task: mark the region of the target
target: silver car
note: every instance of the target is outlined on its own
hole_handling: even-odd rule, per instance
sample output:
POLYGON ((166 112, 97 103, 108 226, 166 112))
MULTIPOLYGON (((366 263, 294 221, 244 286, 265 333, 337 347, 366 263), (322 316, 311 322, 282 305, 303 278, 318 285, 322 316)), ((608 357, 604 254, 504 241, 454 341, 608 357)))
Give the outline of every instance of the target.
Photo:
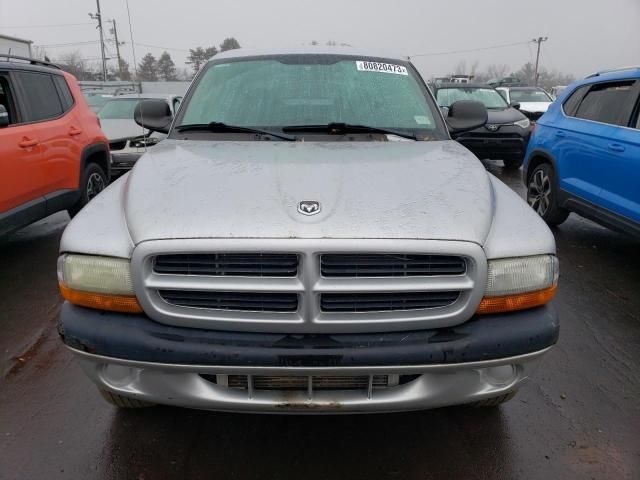
POLYGON ((166 135, 144 129, 134 122, 134 111, 139 102, 143 100, 156 99, 165 101, 173 115, 178 110, 182 97, 177 95, 153 94, 127 94, 113 97, 102 106, 97 115, 100 120, 102 129, 108 139, 111 153, 111 172, 120 173, 130 170, 141 155, 146 152, 147 148, 153 146, 166 137, 166 135))
POLYGON ((105 398, 121 408, 164 404, 210 410, 282 413, 340 413, 414 410, 461 404, 494 406, 511 398, 558 339, 558 318, 550 302, 557 288, 558 268, 553 235, 536 213, 516 194, 484 169, 482 163, 448 134, 480 127, 488 117, 483 104, 459 100, 443 116, 415 67, 405 58, 351 49, 315 47, 282 51, 231 51, 215 56, 197 75, 175 117, 161 99, 141 102, 133 115, 145 128, 169 135, 166 140, 143 155, 131 172, 107 188, 70 222, 61 241, 58 276, 65 301, 58 320, 61 337, 105 398))

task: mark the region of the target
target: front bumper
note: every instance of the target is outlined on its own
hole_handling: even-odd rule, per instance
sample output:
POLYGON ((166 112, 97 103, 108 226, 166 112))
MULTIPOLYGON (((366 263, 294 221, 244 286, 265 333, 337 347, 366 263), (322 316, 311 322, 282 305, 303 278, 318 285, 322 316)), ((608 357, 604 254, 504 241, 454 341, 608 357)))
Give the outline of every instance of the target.
POLYGON ((524 158, 527 147, 531 129, 523 129, 519 127, 507 125, 508 126, 500 126, 496 132, 491 132, 484 127, 468 132, 463 133, 455 137, 455 140, 463 145, 476 155, 480 159, 505 160, 519 160, 524 158))
POLYGON ((59 330, 64 341, 78 357, 89 378, 101 388, 120 394, 162 404, 222 411, 322 413, 399 411, 424 409, 465 403, 501 395, 515 390, 528 378, 540 358, 558 339, 558 318, 551 306, 523 312, 475 318, 459 326, 444 329, 374 334, 303 335, 224 332, 172 327, 156 323, 142 315, 123 315, 90 310, 65 304, 60 315, 59 330), (246 375, 249 385, 255 376, 305 376, 311 378, 320 375, 336 376, 357 375, 397 375, 412 379, 405 383, 379 389, 341 390, 285 390, 235 389, 210 379, 223 375, 246 375))
POLYGON ((134 166, 136 161, 141 157, 144 151, 136 151, 136 149, 127 149, 127 151, 111 151, 111 170, 115 172, 122 172, 130 170, 134 166))

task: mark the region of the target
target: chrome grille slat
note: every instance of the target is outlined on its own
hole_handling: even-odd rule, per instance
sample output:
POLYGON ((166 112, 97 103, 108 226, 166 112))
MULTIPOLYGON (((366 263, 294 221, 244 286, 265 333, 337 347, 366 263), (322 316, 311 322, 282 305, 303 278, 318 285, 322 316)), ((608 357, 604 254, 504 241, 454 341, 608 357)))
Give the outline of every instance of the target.
POLYGON ((459 296, 459 292, 405 292, 383 293, 353 293, 321 294, 321 311, 326 312, 362 312, 385 311, 401 311, 444 307, 450 305, 456 301, 459 296))
POLYGON ((264 293, 242 292, 211 292, 171 290, 160 290, 159 294, 167 303, 178 306, 185 307, 221 310, 265 312, 295 312, 298 307, 298 296, 294 293, 264 293))
POLYGON ((187 275, 223 276, 272 277, 293 277, 297 276, 298 259, 296 254, 246 253, 212 253, 210 254, 176 254, 158 255, 154 262, 154 272, 160 274, 187 275))
POLYGON ((320 258, 322 276, 327 277, 393 277, 416 276, 451 275, 463 275, 467 269, 463 258, 456 256, 432 255, 384 254, 323 254, 320 258))

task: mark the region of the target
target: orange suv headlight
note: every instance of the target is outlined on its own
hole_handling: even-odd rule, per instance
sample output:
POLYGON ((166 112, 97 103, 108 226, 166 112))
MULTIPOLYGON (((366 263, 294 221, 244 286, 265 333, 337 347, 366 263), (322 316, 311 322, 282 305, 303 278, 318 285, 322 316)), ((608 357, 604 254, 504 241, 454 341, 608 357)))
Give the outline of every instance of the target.
POLYGON ((58 279, 61 293, 64 298, 71 303, 82 306, 95 309, 131 313, 141 313, 142 309, 135 296, 131 276, 129 260, 120 258, 73 254, 62 254, 58 260, 58 279))
POLYGON ((487 284, 484 296, 477 310, 477 314, 488 314, 528 309, 548 303, 555 295, 557 287, 559 272, 559 265, 557 257, 553 255, 539 255, 537 256, 497 259, 488 261, 488 267, 487 284))

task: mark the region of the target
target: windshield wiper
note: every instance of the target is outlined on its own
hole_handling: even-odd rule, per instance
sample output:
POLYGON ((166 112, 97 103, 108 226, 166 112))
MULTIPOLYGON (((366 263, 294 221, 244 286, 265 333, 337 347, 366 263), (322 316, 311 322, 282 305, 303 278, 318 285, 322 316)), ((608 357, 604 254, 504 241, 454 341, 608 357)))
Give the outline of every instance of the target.
POLYGON ((394 135, 404 138, 419 140, 416 136, 412 134, 401 132, 391 129, 381 128, 363 125, 332 122, 332 123, 317 125, 298 125, 286 126, 282 128, 283 132, 316 132, 339 135, 350 133, 376 133, 394 135))
POLYGON ((183 124, 175 127, 178 132, 193 131, 206 131, 219 133, 228 132, 251 133, 262 135, 268 135, 288 141, 296 141, 296 137, 270 131, 247 127, 230 125, 220 122, 211 122, 207 124, 183 124))

